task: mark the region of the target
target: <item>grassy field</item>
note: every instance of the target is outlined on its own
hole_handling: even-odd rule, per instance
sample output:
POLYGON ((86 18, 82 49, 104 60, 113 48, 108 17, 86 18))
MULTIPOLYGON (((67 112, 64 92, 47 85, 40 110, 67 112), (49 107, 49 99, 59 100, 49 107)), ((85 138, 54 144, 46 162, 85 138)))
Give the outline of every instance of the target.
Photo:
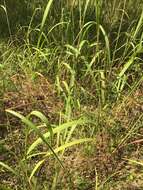
POLYGON ((29 3, 25 1, 17 3, 11 0, 9 4, 6 0, 0 2, 0 128, 0 190, 122 190, 143 190, 143 184, 143 71, 143 0, 123 0, 119 1, 113 0, 66 0, 56 1, 52 0, 29 3))

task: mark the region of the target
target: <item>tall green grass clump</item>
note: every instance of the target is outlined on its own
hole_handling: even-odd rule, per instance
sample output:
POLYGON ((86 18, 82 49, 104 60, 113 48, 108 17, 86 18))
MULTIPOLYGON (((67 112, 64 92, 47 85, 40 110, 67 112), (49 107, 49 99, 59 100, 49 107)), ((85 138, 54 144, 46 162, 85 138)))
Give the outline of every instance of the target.
MULTIPOLYGON (((80 92, 79 95, 83 97, 85 92, 95 94, 97 94, 88 98, 95 98, 95 102, 104 105, 109 102, 111 98, 117 100, 123 90, 126 86, 129 91, 135 84, 133 78, 133 76, 137 77, 137 81, 141 79, 135 73, 135 67, 139 67, 141 71, 140 57, 142 50, 142 15, 143 15, 141 7, 135 15, 136 20, 134 20, 130 25, 130 20, 132 17, 129 10, 133 8, 133 3, 125 1, 119 2, 112 1, 106 5, 104 1, 77 1, 64 1, 58 2, 52 1, 48 1, 47 5, 44 12, 42 21, 39 28, 32 29, 29 27, 27 38, 28 42, 30 36, 34 35, 33 33, 37 32, 37 46, 35 46, 35 39, 33 50, 37 56, 42 57, 43 63, 34 64, 35 69, 43 67, 43 73, 51 76, 56 83, 59 92, 63 93, 63 82, 69 86, 72 79, 73 93, 80 92), (130 73, 130 78, 128 75, 128 70, 130 73)), ((141 6, 141 0, 135 3, 141 6)), ((88 96, 86 93, 85 98, 88 96)))
MULTIPOLYGON (((11 15, 8 8, 11 5, 6 1, 0 2, 2 11, 7 23, 7 30, 10 37, 9 44, 5 45, 5 49, 0 50, 1 61, 0 66, 0 84, 2 88, 2 96, 3 110, 9 106, 5 105, 5 98, 10 91, 17 92, 22 96, 22 88, 25 81, 29 84, 30 88, 35 87, 37 94, 28 96, 26 107, 30 107, 31 112, 25 113, 24 109, 16 110, 20 107, 19 104, 10 109, 6 109, 6 123, 8 127, 15 124, 11 123, 11 115, 18 117, 25 127, 22 131, 23 149, 18 157, 13 150, 16 159, 14 168, 11 163, 0 161, 0 166, 11 173, 17 181, 19 189, 27 189, 40 190, 41 188, 58 189, 65 189, 61 183, 65 180, 63 177, 68 176, 66 189, 81 189, 84 179, 77 183, 72 182, 74 177, 71 171, 66 168, 66 163, 64 159, 67 155, 75 157, 74 150, 78 152, 87 153, 89 160, 92 153, 96 159, 94 169, 95 178, 90 185, 91 188, 100 189, 110 189, 112 181, 118 172, 118 161, 122 163, 121 155, 117 162, 118 152, 123 148, 130 153, 126 147, 136 141, 132 138, 138 138, 142 124, 142 114, 134 114, 130 122, 130 117, 129 100, 135 93, 139 94, 142 87, 143 77, 142 73, 143 65, 143 2, 140 0, 126 0, 120 1, 112 0, 108 1, 98 0, 47 0, 49 1, 38 3, 30 2, 31 8, 28 14, 29 20, 22 18, 26 25, 21 26, 23 40, 16 44, 18 34, 14 33, 11 15), (54 112, 50 121, 47 115, 42 113, 53 111, 51 108, 43 106, 35 111, 34 105, 38 102, 40 96, 40 102, 55 104, 59 101, 62 104, 55 118, 54 112), (46 95, 46 89, 43 93, 41 99, 41 86, 49 85, 48 80, 52 85, 52 95, 46 95), (13 78, 17 75, 22 77, 17 86, 13 78), (40 76, 45 82, 39 84, 38 77, 40 76), (108 167, 109 160, 115 166, 108 167), (45 173, 46 168, 50 173, 48 177, 45 173), (101 160, 102 155, 105 159, 104 164, 101 160), (51 169, 47 167, 47 163, 51 164, 51 169), (49 177, 51 178, 47 184, 46 181, 49 177), (50 98, 55 95, 55 99, 50 98), (71 149, 75 144, 75 148, 71 149)), ((138 164, 141 162, 126 158, 124 160, 138 164)), ((28 1, 23 1, 25 7, 28 1)), ((17 7, 22 8, 22 2, 17 7)), ((139 105, 134 100, 132 104, 139 105)), ((19 14, 20 20, 22 15, 19 14)))

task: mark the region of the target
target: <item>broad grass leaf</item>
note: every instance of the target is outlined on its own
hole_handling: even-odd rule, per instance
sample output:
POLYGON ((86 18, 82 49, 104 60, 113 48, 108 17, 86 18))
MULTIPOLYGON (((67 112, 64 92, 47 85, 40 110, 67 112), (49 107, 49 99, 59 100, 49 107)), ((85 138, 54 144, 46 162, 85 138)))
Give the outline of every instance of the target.
MULTIPOLYGON (((87 121, 85 119, 81 118, 80 119, 68 122, 60 125, 53 129, 53 134, 55 134, 61 132, 63 130, 73 127, 74 125, 78 126, 76 125, 81 125, 86 123, 87 121)), ((39 145, 43 142, 41 138, 38 138, 37 140, 32 143, 32 144, 29 148, 27 152, 27 156, 28 155, 39 145)), ((45 137, 43 138, 48 138, 50 137, 50 133, 48 132, 43 135, 45 137)))
POLYGON ((28 119, 19 113, 16 112, 12 110, 5 110, 9 113, 10 113, 15 116, 21 119, 22 122, 24 123, 36 132, 40 138, 47 146, 51 151, 53 154, 57 159, 62 167, 64 168, 63 164, 62 163, 56 154, 51 146, 47 140, 40 131, 37 127, 38 126, 36 126, 28 119))
MULTIPOLYGON (((75 145, 87 142, 90 142, 94 140, 95 139, 89 138, 83 138, 85 139, 81 139, 75 140, 71 142, 65 144, 55 149, 54 152, 57 153, 61 151, 65 150, 65 149, 75 145)), ((37 163, 32 171, 30 176, 29 179, 30 181, 31 179, 37 171, 42 165, 46 160, 46 157, 50 156, 52 154, 49 152, 47 152, 44 157, 45 157, 45 158, 41 160, 37 163)))

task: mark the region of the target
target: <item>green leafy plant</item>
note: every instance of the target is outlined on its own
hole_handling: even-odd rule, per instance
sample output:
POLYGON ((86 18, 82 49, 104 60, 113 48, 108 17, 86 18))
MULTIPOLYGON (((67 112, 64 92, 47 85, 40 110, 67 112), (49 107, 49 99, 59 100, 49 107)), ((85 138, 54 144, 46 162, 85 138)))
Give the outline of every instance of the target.
MULTIPOLYGON (((83 189, 89 184, 97 190, 102 189, 118 188, 116 184, 121 183, 120 189, 128 189, 127 185, 122 187, 122 183, 127 183, 127 178, 121 175, 128 171, 118 171, 118 166, 122 165, 122 158, 126 153, 129 158, 133 154, 136 149, 136 145, 131 144, 142 135, 142 87, 143 77, 142 73, 143 57, 143 13, 141 0, 106 1, 98 0, 64 0, 58 1, 54 0, 42 1, 12 1, 14 0, 4 1, 0 0, 0 15, 3 19, 0 20, 1 27, 0 31, 0 85, 1 89, 0 96, 0 127, 6 126, 7 132, 2 142, 10 144, 7 149, 12 158, 5 156, 0 165, 3 173, 11 177, 7 178, 13 180, 17 186, 17 189, 31 190, 50 189, 74 189, 78 188, 83 189), (1 39, 4 34, 12 37, 10 41, 6 39, 1 39), (10 114, 18 118, 21 122, 17 124, 16 118, 8 116, 10 114), (76 177, 79 179, 77 188, 74 179, 76 177), (89 161, 93 169, 83 167, 88 166, 89 161), (88 150, 87 158, 84 160, 86 150, 88 150), (78 163, 84 159, 78 169, 78 163), (70 161, 66 163, 65 157, 70 161), (47 170, 47 165, 52 168, 47 170), (10 11, 14 7, 16 11, 10 11), (85 179, 86 173, 89 178, 85 179), (22 122, 24 128, 20 127, 22 122), (78 174, 74 171, 80 170, 78 174), (21 36, 19 41, 19 32, 21 36), (28 110, 37 110, 31 112, 28 110), (67 181, 63 178, 68 178, 67 181), (62 178, 64 182, 62 185, 62 178)), ((140 156, 141 146, 138 147, 138 156, 140 156)), ((129 160, 133 163, 140 164, 134 160, 129 160)), ((2 153, 5 155, 2 144, 2 153)))
MULTIPOLYGON (((94 140, 91 138, 78 139, 73 141, 67 142, 70 140, 73 130, 75 130, 75 129, 77 125, 81 125, 86 123, 90 121, 81 118, 81 119, 73 121, 68 122, 60 125, 56 127, 52 128, 52 125, 50 125, 47 119, 41 112, 37 111, 33 111, 26 117, 17 112, 10 110, 5 110, 9 113, 17 117, 28 127, 31 132, 30 133, 33 131, 34 132, 39 136, 39 138, 33 142, 33 143, 28 149, 25 156, 23 162, 25 159, 28 160, 32 158, 32 157, 39 156, 41 157, 40 161, 36 164, 35 165, 34 170, 33 168, 29 177, 29 181, 31 181, 32 178, 37 171, 43 164, 51 154, 53 154, 65 171, 65 169, 64 165, 62 162, 57 153, 59 152, 63 152, 62 154, 62 156, 65 150, 66 149, 72 147, 73 145, 82 144, 80 143, 90 142, 94 140), (72 128, 67 136, 67 138, 63 144, 56 148, 50 146, 52 145, 48 142, 48 138, 52 137, 51 138, 51 143, 53 139, 53 136, 54 138, 55 134, 59 134, 61 131, 66 130, 66 132, 68 128, 72 128), (48 131, 47 133, 43 134, 41 132, 38 125, 37 127, 32 121, 31 122, 29 117, 32 116, 32 115, 37 117, 40 118, 43 123, 41 127, 47 127, 48 131), (40 143, 44 143, 47 147, 49 150, 46 152, 42 152, 30 154, 40 143)), ((1 162, 0 165, 4 167, 13 173, 16 174, 16 173, 12 168, 5 164, 1 162)))

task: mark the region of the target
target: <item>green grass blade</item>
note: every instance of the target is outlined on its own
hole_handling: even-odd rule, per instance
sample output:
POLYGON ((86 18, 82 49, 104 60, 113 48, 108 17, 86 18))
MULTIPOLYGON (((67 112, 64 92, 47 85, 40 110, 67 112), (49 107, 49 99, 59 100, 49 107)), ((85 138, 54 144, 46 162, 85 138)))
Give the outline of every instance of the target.
MULTIPOLYGON (((55 149, 54 148, 55 153, 57 153, 61 151, 65 150, 65 149, 78 144, 82 144, 82 143, 94 141, 96 139, 90 138, 83 138, 85 139, 81 139, 75 140, 71 142, 65 144, 55 149)), ((44 156, 46 157, 51 155, 51 153, 49 152, 44 156)))
POLYGON ((126 62, 118 76, 120 78, 121 78, 132 64, 133 64, 135 57, 133 54, 130 59, 126 62))
POLYGON ((129 161, 131 163, 136 164, 142 166, 143 166, 143 162, 130 159, 123 159, 129 161))
POLYGON ((68 50, 67 53, 69 52, 69 54, 74 55, 77 57, 80 55, 80 51, 76 48, 68 44, 64 46, 67 47, 68 50))
POLYGON ((110 50, 110 46, 108 37, 103 27, 100 25, 100 30, 101 30, 104 37, 106 48, 107 54, 107 58, 108 66, 110 66, 111 61, 110 50))
POLYGON ((33 111, 29 114, 29 118, 32 114, 33 115, 41 119, 41 122, 42 120, 44 124, 45 122, 47 129, 49 130, 51 137, 51 141, 53 136, 53 131, 51 125, 50 125, 48 120, 46 116, 45 118, 45 115, 38 111, 33 111))
MULTIPOLYGON (((89 138, 84 138, 86 139, 81 139, 75 140, 71 142, 65 144, 55 149, 54 152, 57 153, 66 149, 67 148, 71 147, 71 146, 87 142, 90 142, 94 140, 95 139, 89 138)), ((41 160, 37 163, 32 171, 30 176, 29 179, 30 181, 31 179, 37 171, 42 165, 46 160, 46 157, 50 156, 52 154, 49 152, 47 153, 46 153, 44 157, 45 157, 45 159, 41 160)), ((31 157, 30 155, 29 157, 31 157)))
POLYGON ((44 160, 39 161, 34 168, 31 173, 29 179, 29 183, 36 172, 42 165, 45 161, 47 159, 42 159, 44 160))
POLYGON ((86 0, 86 3, 84 8, 83 17, 83 24, 84 22, 84 21, 86 14, 90 1, 91 0, 86 0))
MULTIPOLYGON (((61 132, 63 130, 73 127, 74 125, 78 126, 76 125, 81 125, 86 123, 87 121, 84 119, 78 119, 80 120, 76 120, 65 123, 60 125, 53 129, 53 134, 55 134, 61 132)), ((27 154, 28 156, 31 152, 33 150, 39 145, 42 143, 42 139, 40 138, 39 138, 35 141, 34 140, 34 144, 33 142, 32 144, 29 148, 27 152, 27 154)), ((45 138, 49 138, 50 137, 50 133, 48 132, 43 135, 45 138)))
POLYGON ((134 34, 133 38, 134 37, 135 39, 137 35, 143 25, 143 9, 139 20, 135 31, 134 34))
POLYGON ((0 161, 0 166, 1 166, 11 172, 15 175, 17 175, 16 171, 6 164, 0 161))
POLYGON ((62 167, 64 168, 64 167, 61 161, 56 154, 51 146, 47 140, 37 127, 28 119, 22 115, 12 110, 5 110, 9 113, 10 113, 15 116, 21 119, 22 122, 24 123, 36 132, 41 139, 48 147, 53 154, 57 159, 62 167))
POLYGON ((52 4, 53 2, 53 0, 49 0, 47 4, 46 8, 44 12, 43 18, 41 24, 40 31, 42 31, 46 21, 48 15, 52 4))

